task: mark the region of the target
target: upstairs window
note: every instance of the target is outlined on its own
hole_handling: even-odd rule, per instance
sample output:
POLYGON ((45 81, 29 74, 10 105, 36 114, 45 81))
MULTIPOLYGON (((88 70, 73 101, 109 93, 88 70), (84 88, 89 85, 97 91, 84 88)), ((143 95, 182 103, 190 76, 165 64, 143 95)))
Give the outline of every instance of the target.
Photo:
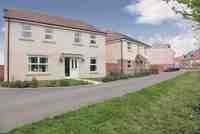
POLYGON ((22 25, 22 37, 25 38, 31 38, 32 36, 32 32, 31 25, 27 24, 23 24, 25 25, 22 25))
POLYGON ((131 68, 131 60, 129 60, 128 63, 128 68, 131 68))
POLYGON ((90 61, 90 71, 93 72, 97 71, 97 62, 96 58, 91 58, 90 61))
POLYGON ((53 29, 48 28, 46 29, 45 30, 45 40, 53 40, 53 29))
POLYGON ((90 43, 92 44, 96 44, 96 36, 94 35, 90 35, 90 40, 91 38, 90 43))
POLYGON ((28 71, 31 73, 43 73, 48 72, 48 57, 46 56, 29 56, 28 59, 28 71))
POLYGON ((74 42, 78 43, 81 42, 81 33, 79 32, 75 32, 74 38, 74 42))

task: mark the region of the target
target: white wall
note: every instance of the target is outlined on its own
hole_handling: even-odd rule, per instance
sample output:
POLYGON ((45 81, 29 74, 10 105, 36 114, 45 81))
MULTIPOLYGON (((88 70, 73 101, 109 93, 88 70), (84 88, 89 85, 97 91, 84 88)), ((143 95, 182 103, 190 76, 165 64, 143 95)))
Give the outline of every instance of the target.
MULTIPOLYGON (((62 64, 59 60, 61 53, 66 53, 83 54, 85 61, 80 64, 80 77, 101 77, 105 76, 105 36, 101 34, 96 34, 96 40, 97 44, 95 45, 99 48, 90 47, 90 33, 82 31, 81 43, 80 44, 84 46, 75 46, 74 39, 74 31, 70 30, 58 29, 60 27, 54 27, 54 38, 55 43, 44 43, 44 37, 45 25, 32 25, 32 41, 19 40, 22 39, 21 33, 22 29, 22 23, 16 22, 11 22, 10 41, 10 80, 29 80, 33 77, 40 79, 63 79, 65 74, 64 71, 64 61, 62 64), (49 64, 49 70, 48 74, 42 75, 28 75, 27 56, 29 55, 44 55, 48 56, 49 64), (97 57, 97 73, 90 73, 89 66, 90 61, 90 57, 97 57)), ((6 52, 5 55, 6 58, 6 52)))

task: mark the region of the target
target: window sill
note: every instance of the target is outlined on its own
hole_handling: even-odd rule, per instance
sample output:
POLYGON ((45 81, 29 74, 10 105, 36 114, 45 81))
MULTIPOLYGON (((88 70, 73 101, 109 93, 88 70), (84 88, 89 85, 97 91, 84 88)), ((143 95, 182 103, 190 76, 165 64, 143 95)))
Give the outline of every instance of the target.
POLYGON ((82 47, 85 45, 82 44, 75 43, 71 45, 76 46, 82 47))
POLYGON ((46 40, 41 42, 51 44, 56 44, 56 42, 54 41, 50 41, 46 40))
POLYGON ((96 45, 91 45, 88 47, 97 48, 99 47, 96 45))
POLYGON ((50 75, 50 73, 46 72, 48 73, 28 73, 25 75, 30 76, 37 76, 35 75, 40 76, 50 75))
POLYGON ((98 74, 98 72, 96 71, 92 72, 89 73, 91 74, 98 74))
POLYGON ((35 40, 30 39, 26 38, 28 39, 24 38, 20 38, 19 40, 24 41, 28 41, 33 42, 35 40))

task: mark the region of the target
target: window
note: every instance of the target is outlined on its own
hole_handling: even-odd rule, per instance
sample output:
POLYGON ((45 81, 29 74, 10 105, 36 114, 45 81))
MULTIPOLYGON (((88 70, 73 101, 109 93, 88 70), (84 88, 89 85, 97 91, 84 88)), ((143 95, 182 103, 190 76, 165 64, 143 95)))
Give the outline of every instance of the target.
POLYGON ((128 68, 132 67, 131 66, 131 61, 129 59, 128 64, 128 68))
POLYGON ((29 56, 28 59, 28 71, 32 73, 38 73, 36 72, 43 73, 48 72, 48 57, 46 56, 29 56))
POLYGON ((23 25, 22 26, 22 37, 25 38, 31 38, 32 36, 31 25, 25 24, 23 25))
POLYGON ((132 42, 127 42, 128 46, 129 47, 127 47, 130 52, 132 48, 131 43, 132 42))
POLYGON ((71 58, 72 69, 77 69, 78 67, 78 59, 77 58, 73 58, 72 60, 71 58))
POLYGON ((45 30, 45 39, 48 40, 53 40, 53 29, 48 28, 46 29, 45 30))
POLYGON ((78 63, 76 62, 78 62, 76 57, 75 60, 75 66, 76 70, 78 67, 78 63))
POLYGON ((90 41, 91 44, 96 44, 96 36, 94 35, 90 35, 91 40, 90 41))
POLYGON ((81 33, 79 32, 75 32, 74 42, 78 43, 81 42, 81 33))
POLYGON ((97 71, 97 62, 96 58, 91 58, 90 61, 90 71, 93 72, 97 71))

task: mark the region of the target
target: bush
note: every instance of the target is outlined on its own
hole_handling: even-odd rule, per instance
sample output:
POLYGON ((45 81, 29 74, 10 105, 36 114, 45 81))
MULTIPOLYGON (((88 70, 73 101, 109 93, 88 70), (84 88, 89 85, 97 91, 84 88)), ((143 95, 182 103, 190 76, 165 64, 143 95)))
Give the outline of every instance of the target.
POLYGON ((9 82, 2 82, 1 85, 3 87, 9 87, 9 82))
POLYGON ((6 82, 2 82, 1 85, 3 87, 18 88, 26 88, 30 87, 34 88, 41 87, 59 87, 59 86, 63 87, 70 86, 85 85, 89 84, 88 82, 76 80, 47 80, 39 81, 35 78, 33 78, 32 81, 21 81, 17 80, 19 81, 6 82))
POLYGON ((8 87, 13 88, 15 88, 15 83, 16 82, 13 81, 9 82, 9 83, 8 87))
POLYGON ((15 84, 13 86, 16 88, 22 88, 22 81, 16 80, 18 81, 12 82, 15 84))
POLYGON ((140 77, 149 75, 152 73, 150 71, 146 70, 146 71, 138 73, 133 74, 135 75, 131 74, 124 74, 116 73, 112 73, 109 75, 103 78, 102 81, 105 82, 114 81, 123 79, 127 79, 136 77, 140 77))
POLYGON ((31 87, 31 82, 29 81, 23 81, 22 84, 23 85, 20 87, 25 88, 31 87))
POLYGON ((31 82, 31 87, 33 88, 37 88, 39 84, 37 79, 35 78, 33 78, 31 82))

